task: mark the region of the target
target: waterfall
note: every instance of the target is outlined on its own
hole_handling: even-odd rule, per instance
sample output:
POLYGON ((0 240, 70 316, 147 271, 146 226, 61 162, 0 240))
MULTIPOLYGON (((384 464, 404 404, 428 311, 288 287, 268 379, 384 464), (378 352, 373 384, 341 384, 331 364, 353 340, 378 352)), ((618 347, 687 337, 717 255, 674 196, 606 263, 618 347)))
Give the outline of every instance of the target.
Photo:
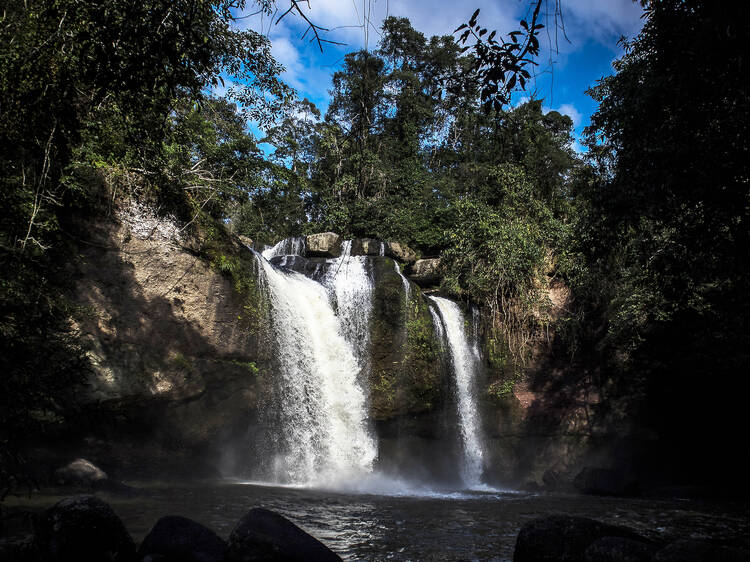
POLYGON ((430 313, 432 317, 433 325, 437 338, 441 346, 443 345, 444 337, 443 323, 437 310, 435 307, 428 307, 430 313))
POLYGON ((477 361, 481 361, 480 340, 480 322, 481 320, 479 308, 475 305, 471 304, 472 328, 472 351, 477 361))
POLYGON ((405 292, 405 297, 407 304, 410 296, 410 284, 407 278, 403 274, 399 265, 397 261, 394 260, 395 269, 399 276, 401 277, 405 292))
MULTIPOLYGON (((279 270, 256 252, 256 258, 262 266, 263 276, 273 310, 272 326, 277 346, 277 355, 280 366, 279 381, 279 398, 275 413, 279 421, 274 433, 274 477, 276 481, 299 484, 323 484, 347 478, 354 478, 370 473, 378 449, 368 427, 366 393, 357 379, 361 366, 357 359, 357 349, 350 341, 349 327, 342 325, 341 314, 336 315, 324 286, 296 272, 279 270)), ((347 310, 347 296, 344 290, 339 304, 340 310, 347 310)))
POLYGON ((348 342, 353 346, 360 363, 360 370, 367 367, 365 358, 369 357, 370 321, 372 310, 372 302, 373 284, 366 268, 366 256, 351 256, 352 241, 344 241, 342 245, 342 256, 331 261, 325 276, 322 280, 323 285, 329 289, 332 298, 335 302, 343 333, 348 342))
MULTIPOLYGON (((463 315, 457 303, 444 298, 431 296, 430 300, 435 303, 442 319, 442 328, 437 328, 439 322, 435 322, 438 337, 444 331, 451 355, 455 377, 461 440, 463 447, 463 464, 461 472, 464 483, 470 487, 480 487, 483 467, 483 451, 481 443, 479 421, 475 396, 475 380, 477 372, 477 361, 476 352, 467 340, 463 315)), ((432 320, 438 320, 435 315, 432 320)))
POLYGON ((289 255, 304 255, 305 251, 305 237, 290 237, 282 240, 272 247, 267 247, 262 251, 262 256, 268 260, 276 256, 289 255))

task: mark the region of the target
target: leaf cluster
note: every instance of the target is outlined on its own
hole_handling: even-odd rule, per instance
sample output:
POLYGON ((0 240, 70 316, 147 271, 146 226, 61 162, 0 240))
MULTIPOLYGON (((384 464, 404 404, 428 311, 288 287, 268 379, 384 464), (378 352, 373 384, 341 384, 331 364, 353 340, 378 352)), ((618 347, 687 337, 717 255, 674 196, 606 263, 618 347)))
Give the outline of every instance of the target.
POLYGON ((456 42, 464 46, 462 52, 470 51, 473 56, 473 63, 469 71, 475 73, 481 85, 480 98, 486 110, 499 111, 510 103, 511 94, 519 87, 522 91, 531 75, 528 68, 536 65, 535 57, 539 55, 540 47, 537 35, 545 26, 538 22, 542 1, 537 0, 532 14, 531 21, 521 20, 519 24, 522 29, 509 32, 507 38, 495 39, 497 31, 493 31, 485 38, 489 30, 478 23, 479 9, 474 12, 468 22, 461 25, 453 32, 459 34, 456 42))

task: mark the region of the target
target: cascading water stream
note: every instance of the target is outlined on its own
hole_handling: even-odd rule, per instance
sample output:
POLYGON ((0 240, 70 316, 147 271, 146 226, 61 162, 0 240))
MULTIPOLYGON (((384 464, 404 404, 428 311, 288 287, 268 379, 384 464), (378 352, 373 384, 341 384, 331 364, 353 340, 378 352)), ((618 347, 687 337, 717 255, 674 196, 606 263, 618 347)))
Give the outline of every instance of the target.
POLYGON ((480 312, 477 306, 473 305, 471 306, 472 328, 472 351, 477 361, 481 361, 480 340, 480 324, 481 320, 480 316, 480 312))
POLYGON ((402 272, 398 262, 394 260, 395 269, 399 276, 401 277, 403 286, 404 286, 405 296, 406 302, 408 303, 410 295, 410 284, 407 278, 402 272))
POLYGON ((331 261, 325 277, 321 280, 324 286, 328 288, 336 304, 339 319, 342 326, 343 334, 349 343, 355 348, 360 370, 367 367, 365 358, 369 356, 370 326, 370 321, 372 310, 372 300, 373 284, 366 268, 366 256, 351 256, 352 241, 344 241, 342 245, 342 256, 331 261))
POLYGON ((443 348, 445 336, 443 327, 443 323, 437 310, 436 307, 428 307, 433 321, 433 325, 438 342, 440 343, 441 349, 443 348))
MULTIPOLYGON (((275 379, 278 397, 269 410, 269 445, 266 477, 278 483, 374 492, 405 493, 424 492, 424 483, 403 481, 399 475, 373 471, 378 449, 369 417, 369 371, 372 352, 370 338, 374 285, 369 270, 368 256, 351 256, 352 241, 343 242, 341 257, 318 262, 313 273, 307 264, 303 268, 311 278, 286 268, 287 260, 295 270, 305 253, 304 238, 285 239, 257 256, 262 281, 271 302, 272 314, 271 324, 275 338, 279 371, 275 379)), ((465 326, 463 313, 456 303, 439 297, 428 297, 435 304, 429 308, 437 336, 444 350, 449 350, 455 376, 459 432, 462 454, 459 471, 464 487, 482 491, 483 454, 474 389, 479 359, 478 339, 479 321, 478 311, 472 310, 472 326, 465 326)), ((406 302, 410 300, 411 286, 395 260, 394 268, 402 280, 406 302)), ((381 243, 380 258, 386 250, 381 243)))
POLYGON ((359 477, 370 473, 377 454, 377 447, 368 426, 366 393, 357 379, 361 368, 356 351, 340 318, 336 315, 323 285, 295 272, 278 270, 257 252, 255 257, 260 263, 273 311, 272 325, 275 336, 280 367, 278 408, 279 426, 276 430, 274 477, 277 482, 313 485, 326 485, 342 479, 359 477))
MULTIPOLYGON (((459 423, 463 449, 463 459, 461 473, 464 484, 471 488, 482 487, 483 457, 483 450, 480 437, 480 428, 475 397, 475 382, 477 371, 477 354, 467 340, 462 312, 457 303, 441 297, 430 296, 429 298, 437 306, 442 322, 435 321, 436 333, 440 336, 440 330, 437 326, 441 323, 450 350, 455 376, 459 423)), ((433 310, 433 320, 437 320, 433 310)))
POLYGON ((271 247, 267 247, 263 250, 262 255, 265 259, 269 260, 274 257, 278 256, 295 255, 299 256, 304 255, 305 249, 305 237, 290 237, 282 240, 273 246, 271 247))

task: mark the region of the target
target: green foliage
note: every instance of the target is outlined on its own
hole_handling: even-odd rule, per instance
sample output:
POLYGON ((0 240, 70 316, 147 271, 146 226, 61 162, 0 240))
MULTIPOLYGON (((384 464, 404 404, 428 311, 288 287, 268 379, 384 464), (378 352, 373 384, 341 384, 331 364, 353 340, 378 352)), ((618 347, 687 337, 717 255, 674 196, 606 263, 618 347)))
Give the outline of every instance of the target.
POLYGON ((208 264, 231 281, 233 290, 239 299, 243 312, 236 318, 241 325, 251 333, 257 335, 264 335, 270 318, 270 303, 268 296, 259 282, 256 259, 246 249, 237 247, 225 225, 203 212, 199 212, 195 222, 198 236, 202 239, 201 254, 208 264))
POLYGON ((616 63, 617 75, 601 80, 589 93, 601 104, 586 132, 600 180, 586 187, 582 194, 590 203, 580 225, 591 245, 583 249, 594 275, 610 278, 609 334, 613 344, 633 352, 644 342, 654 324, 672 321, 686 310, 708 319, 717 314, 728 320, 744 307, 741 288, 747 277, 744 257, 748 241, 747 189, 742 177, 746 174, 748 143, 738 140, 750 114, 750 93, 739 73, 743 29, 739 19, 727 19, 725 14, 699 2, 667 2, 649 4, 645 28, 635 40, 625 43, 627 54, 616 63), (723 33, 724 22, 731 22, 729 32, 723 33), (719 86, 721 93, 712 93, 719 86))
POLYGON ((245 130, 247 116, 266 123, 288 99, 292 91, 277 78, 281 68, 271 57, 269 41, 262 35, 235 27, 234 12, 245 5, 244 0, 167 1, 34 0, 8 3, 0 15, 0 171, 0 258, 2 262, 0 301, 0 329, 2 333, 2 455, 0 469, 16 475, 22 470, 18 454, 25 442, 55 428, 63 414, 74 412, 66 393, 83 380, 86 363, 69 323, 70 311, 65 297, 71 286, 76 257, 74 241, 87 239, 84 225, 89 218, 107 216, 114 201, 123 195, 147 202, 188 222, 201 210, 221 219, 253 190, 259 174, 257 150, 245 130), (228 95, 245 104, 240 112, 228 102, 207 98, 205 90, 222 82, 222 76, 235 82, 228 95))
POLYGON ((243 361, 235 359, 228 359, 221 362, 238 367, 242 369, 251 375, 255 377, 260 375, 260 370, 255 362, 249 361, 243 361))
POLYGON ((22 451, 31 436, 55 433, 78 415, 74 389, 85 381, 88 365, 83 351, 71 324, 70 317, 74 310, 70 302, 55 288, 66 281, 68 273, 59 263, 42 256, 32 259, 0 247, 0 267, 3 273, 0 283, 0 498, 10 489, 28 484, 22 451))
POLYGON ((504 165, 496 169, 490 197, 484 197, 495 202, 494 206, 469 198, 459 199, 456 205, 458 216, 456 228, 448 234, 451 245, 443 254, 443 265, 445 269, 444 288, 456 294, 464 294, 485 305, 492 320, 492 328, 500 328, 516 362, 524 362, 528 348, 546 306, 547 273, 551 269, 550 256, 557 248, 564 235, 565 226, 542 201, 534 198, 531 185, 521 168, 504 165))
POLYGON ((467 23, 460 25, 453 33, 459 35, 458 42, 465 45, 464 50, 473 50, 474 58, 473 69, 476 73, 481 84, 480 97, 484 106, 488 111, 492 109, 496 111, 509 104, 512 92, 518 87, 523 90, 531 75, 526 67, 536 65, 534 58, 539 55, 540 44, 537 35, 545 26, 539 22, 542 0, 534 0, 530 2, 531 12, 531 21, 520 20, 521 29, 510 32, 507 39, 495 40, 496 30, 484 37, 489 31, 478 23, 479 9, 475 11, 467 23))
MULTIPOLYGON (((582 313, 581 341, 605 372, 602 383, 610 402, 631 403, 654 435, 660 436, 658 462, 698 481, 716 472, 716 468, 736 465, 714 436, 741 423, 743 406, 736 393, 712 401, 706 388, 736 388, 740 374, 748 371, 750 301, 747 250, 750 245, 748 186, 750 151, 746 132, 750 117, 750 90, 745 53, 750 27, 747 10, 724 3, 672 0, 646 3, 645 25, 635 40, 623 42, 627 53, 615 63, 616 74, 601 80, 589 93, 600 104, 586 132, 592 168, 575 180, 578 214, 571 256, 578 256, 571 282, 582 313), (691 453, 701 446, 701 460, 691 453)), ((744 474, 722 468, 721 479, 744 482, 744 474)))
POLYGON ((513 392, 516 381, 514 380, 505 380, 503 381, 496 381, 490 384, 487 390, 488 395, 495 399, 502 399, 512 394, 513 392))
POLYGON ((169 365, 181 371, 186 374, 194 374, 194 368, 192 364, 188 358, 181 353, 177 352, 170 356, 168 360, 169 365))

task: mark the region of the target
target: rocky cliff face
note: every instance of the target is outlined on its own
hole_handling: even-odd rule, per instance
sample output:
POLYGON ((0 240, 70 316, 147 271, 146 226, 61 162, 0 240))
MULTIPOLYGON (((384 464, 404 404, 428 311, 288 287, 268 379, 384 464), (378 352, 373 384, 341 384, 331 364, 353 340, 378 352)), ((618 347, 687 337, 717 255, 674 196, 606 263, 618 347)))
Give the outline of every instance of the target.
MULTIPOLYGON (((82 244, 75 300, 81 305, 75 321, 86 346, 91 367, 88 386, 80 392, 87 418, 64 445, 65 455, 87 457, 111 473, 149 476, 166 472, 195 476, 206 475, 222 470, 236 473, 254 462, 250 434, 269 417, 261 415, 271 402, 274 383, 274 345, 269 328, 270 304, 259 283, 258 262, 246 243, 228 235, 220 225, 204 222, 188 237, 172 221, 157 218, 145 208, 125 207, 113 219, 90 226, 90 238, 82 244)), ((428 467, 431 477, 449 479, 457 450, 451 374, 422 291, 439 282, 439 264, 420 268, 415 253, 400 243, 363 239, 351 245, 353 255, 365 255, 374 286, 368 371, 370 417, 378 433, 381 466, 402 474, 428 467), (406 280, 400 269, 405 268, 421 285, 406 280)), ((486 340, 482 354, 485 365, 478 387, 487 447, 486 465, 499 480, 512 476, 540 480, 544 470, 569 461, 581 451, 580 439, 587 429, 585 415, 594 396, 577 396, 564 412, 556 411, 554 383, 533 385, 534 377, 505 373, 486 340), (539 421, 545 412, 561 423, 552 428, 539 421)), ((330 232, 306 237, 304 255, 274 257, 271 261, 312 277, 324 275, 331 258, 341 254, 342 237, 330 232)))
POLYGON ((83 439, 76 444, 80 454, 131 473, 147 473, 168 468, 198 475, 207 459, 218 459, 228 442, 241 438, 254 417, 266 388, 268 355, 267 336, 263 328, 263 304, 252 291, 252 278, 245 287, 231 274, 231 267, 251 272, 254 265, 251 253, 227 236, 202 228, 200 237, 184 237, 172 221, 157 218, 144 208, 130 207, 119 212, 118 220, 91 225, 91 238, 82 245, 76 299, 81 308, 76 320, 92 366, 87 388, 80 393, 83 406, 98 422, 83 429, 83 439))

